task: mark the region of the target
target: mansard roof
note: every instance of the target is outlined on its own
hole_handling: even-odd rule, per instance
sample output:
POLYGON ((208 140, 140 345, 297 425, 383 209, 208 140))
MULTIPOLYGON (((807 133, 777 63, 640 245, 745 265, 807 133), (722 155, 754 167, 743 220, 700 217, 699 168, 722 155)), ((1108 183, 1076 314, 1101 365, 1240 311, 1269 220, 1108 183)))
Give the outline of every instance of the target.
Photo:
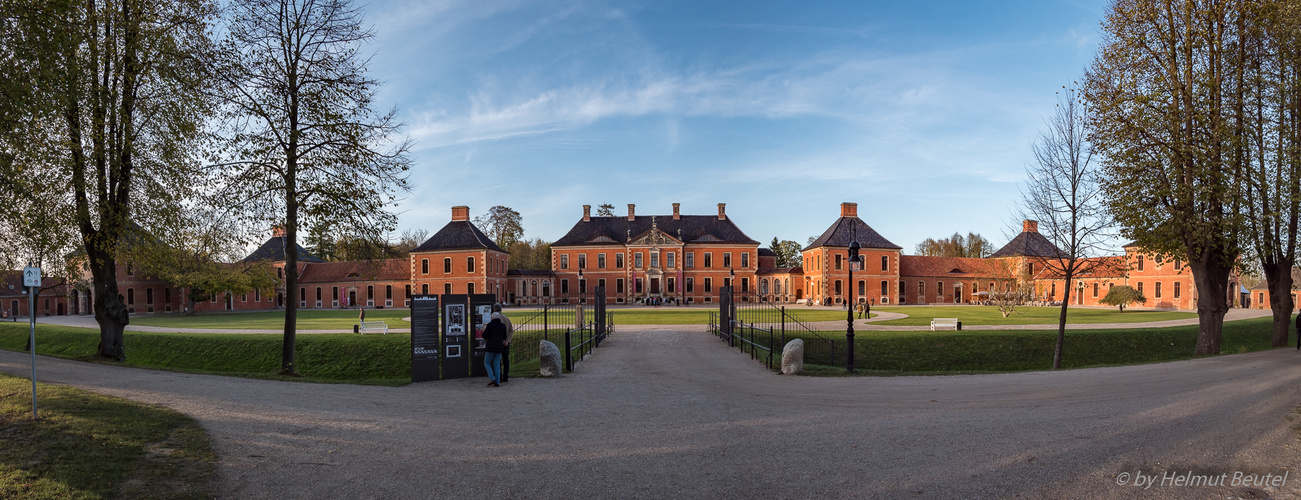
POLYGON ((450 250, 478 250, 482 249, 507 253, 469 221, 451 221, 435 234, 410 252, 426 252, 450 250))
POLYGON ((682 215, 677 221, 670 215, 645 216, 640 214, 630 221, 625 216, 607 217, 591 217, 586 221, 581 220, 567 233, 550 246, 625 245, 637 237, 650 231, 653 225, 666 234, 685 243, 728 243, 757 245, 760 243, 746 236, 730 219, 721 219, 712 215, 706 216, 682 215))
MULTIPOLYGON (((267 261, 280 262, 286 260, 286 254, 285 250, 286 238, 282 236, 272 236, 257 249, 240 262, 267 261)), ((303 247, 295 243, 298 262, 312 262, 316 263, 325 261, 311 254, 303 247)))
POLYGON ((1036 231, 1023 231, 1014 238, 1010 242, 990 256, 991 258, 1023 256, 1036 257, 1062 258, 1066 255, 1045 237, 1036 231))
POLYGON ((800 251, 806 251, 820 246, 839 247, 849 247, 851 242, 856 238, 862 248, 887 249, 903 249, 882 236, 856 216, 842 216, 835 222, 818 238, 800 251))

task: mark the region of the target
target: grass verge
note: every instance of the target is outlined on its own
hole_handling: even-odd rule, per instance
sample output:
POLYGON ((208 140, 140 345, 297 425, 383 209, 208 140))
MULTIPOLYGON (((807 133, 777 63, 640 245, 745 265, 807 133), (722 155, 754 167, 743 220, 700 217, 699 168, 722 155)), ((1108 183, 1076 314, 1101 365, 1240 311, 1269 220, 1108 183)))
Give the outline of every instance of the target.
MULTIPOLYGON (((197 373, 209 373, 257 378, 302 380, 320 382, 341 382, 377 385, 402 385, 410 382, 410 336, 406 334, 375 335, 329 334, 302 335, 295 339, 299 377, 279 376, 282 336, 273 334, 203 334, 128 332, 124 334, 127 356, 125 365, 197 373)), ((97 330, 46 325, 37 325, 37 354, 91 361, 98 345, 99 335, 97 330)), ((28 334, 27 325, 0 325, 0 348, 18 351, 25 350, 28 334)))
POLYGON ((205 433, 192 419, 172 410, 101 395, 78 389, 37 383, 40 420, 31 420, 31 385, 29 380, 0 374, 0 498, 56 499, 141 498, 167 499, 212 498, 215 494, 216 459, 205 433))

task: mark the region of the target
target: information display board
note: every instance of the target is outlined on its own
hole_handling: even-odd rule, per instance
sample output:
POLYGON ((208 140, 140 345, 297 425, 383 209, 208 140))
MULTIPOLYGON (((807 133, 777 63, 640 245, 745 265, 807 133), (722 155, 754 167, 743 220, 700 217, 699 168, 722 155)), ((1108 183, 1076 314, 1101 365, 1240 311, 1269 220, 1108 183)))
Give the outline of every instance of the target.
POLYGON ((473 376, 487 376, 487 371, 484 362, 484 346, 483 334, 487 324, 491 321, 491 309, 497 297, 492 294, 476 294, 470 296, 472 325, 474 329, 474 349, 471 368, 473 376))
POLYGON ((445 294, 440 297, 440 303, 443 315, 441 373, 443 379, 464 378, 470 376, 470 369, 473 353, 471 341, 471 322, 469 296, 462 294, 445 294))
POLYGON ((439 379, 441 350, 439 317, 440 317, 439 297, 435 295, 416 295, 411 298, 410 306, 411 324, 411 372, 412 382, 430 381, 439 379))

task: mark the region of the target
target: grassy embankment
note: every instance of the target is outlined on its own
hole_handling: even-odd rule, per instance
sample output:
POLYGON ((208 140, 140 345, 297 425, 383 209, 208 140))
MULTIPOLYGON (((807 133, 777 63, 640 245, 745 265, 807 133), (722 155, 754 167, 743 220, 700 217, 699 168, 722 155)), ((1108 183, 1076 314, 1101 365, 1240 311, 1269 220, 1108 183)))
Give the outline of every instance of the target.
MULTIPOLYGON (((289 379, 279 375, 282 336, 277 334, 203 334, 126 332, 124 340, 127 354, 126 365, 199 373, 209 373, 257 378, 289 379)), ((319 334, 298 336, 296 341, 298 369, 301 376, 292 379, 325 382, 341 382, 386 385, 400 385, 410 381, 410 336, 406 334, 375 335, 319 334)), ((37 325, 37 350, 39 354, 89 361, 96 351, 99 338, 97 330, 46 325, 37 325)), ((25 349, 28 334, 27 325, 0 324, 0 348, 18 351, 25 349)))
POLYGON ((73 388, 38 383, 39 421, 31 418, 31 385, 29 380, 0 374, 0 498, 54 499, 133 498, 210 498, 214 497, 216 460, 205 433, 192 419, 172 410, 101 395, 73 388))

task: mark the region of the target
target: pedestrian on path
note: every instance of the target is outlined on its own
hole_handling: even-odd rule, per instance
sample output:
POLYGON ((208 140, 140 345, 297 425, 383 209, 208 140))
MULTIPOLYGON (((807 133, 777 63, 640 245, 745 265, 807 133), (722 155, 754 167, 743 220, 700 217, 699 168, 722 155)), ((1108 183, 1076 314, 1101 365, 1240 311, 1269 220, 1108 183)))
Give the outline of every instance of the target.
POLYGON ((864 306, 864 315, 865 313, 867 319, 870 319, 870 300, 869 303, 865 303, 864 306))
POLYGON ((502 309, 500 305, 494 305, 492 309, 494 319, 499 316, 506 329, 506 334, 501 357, 501 374, 500 381, 503 383, 508 382, 510 369, 510 348, 513 338, 513 325, 510 319, 502 313, 502 309))
POLYGON ((485 328, 483 335, 485 353, 484 362, 490 381, 487 385, 499 388, 501 380, 501 359, 504 348, 503 344, 506 338, 506 328, 503 322, 501 313, 492 313, 492 319, 485 328))

